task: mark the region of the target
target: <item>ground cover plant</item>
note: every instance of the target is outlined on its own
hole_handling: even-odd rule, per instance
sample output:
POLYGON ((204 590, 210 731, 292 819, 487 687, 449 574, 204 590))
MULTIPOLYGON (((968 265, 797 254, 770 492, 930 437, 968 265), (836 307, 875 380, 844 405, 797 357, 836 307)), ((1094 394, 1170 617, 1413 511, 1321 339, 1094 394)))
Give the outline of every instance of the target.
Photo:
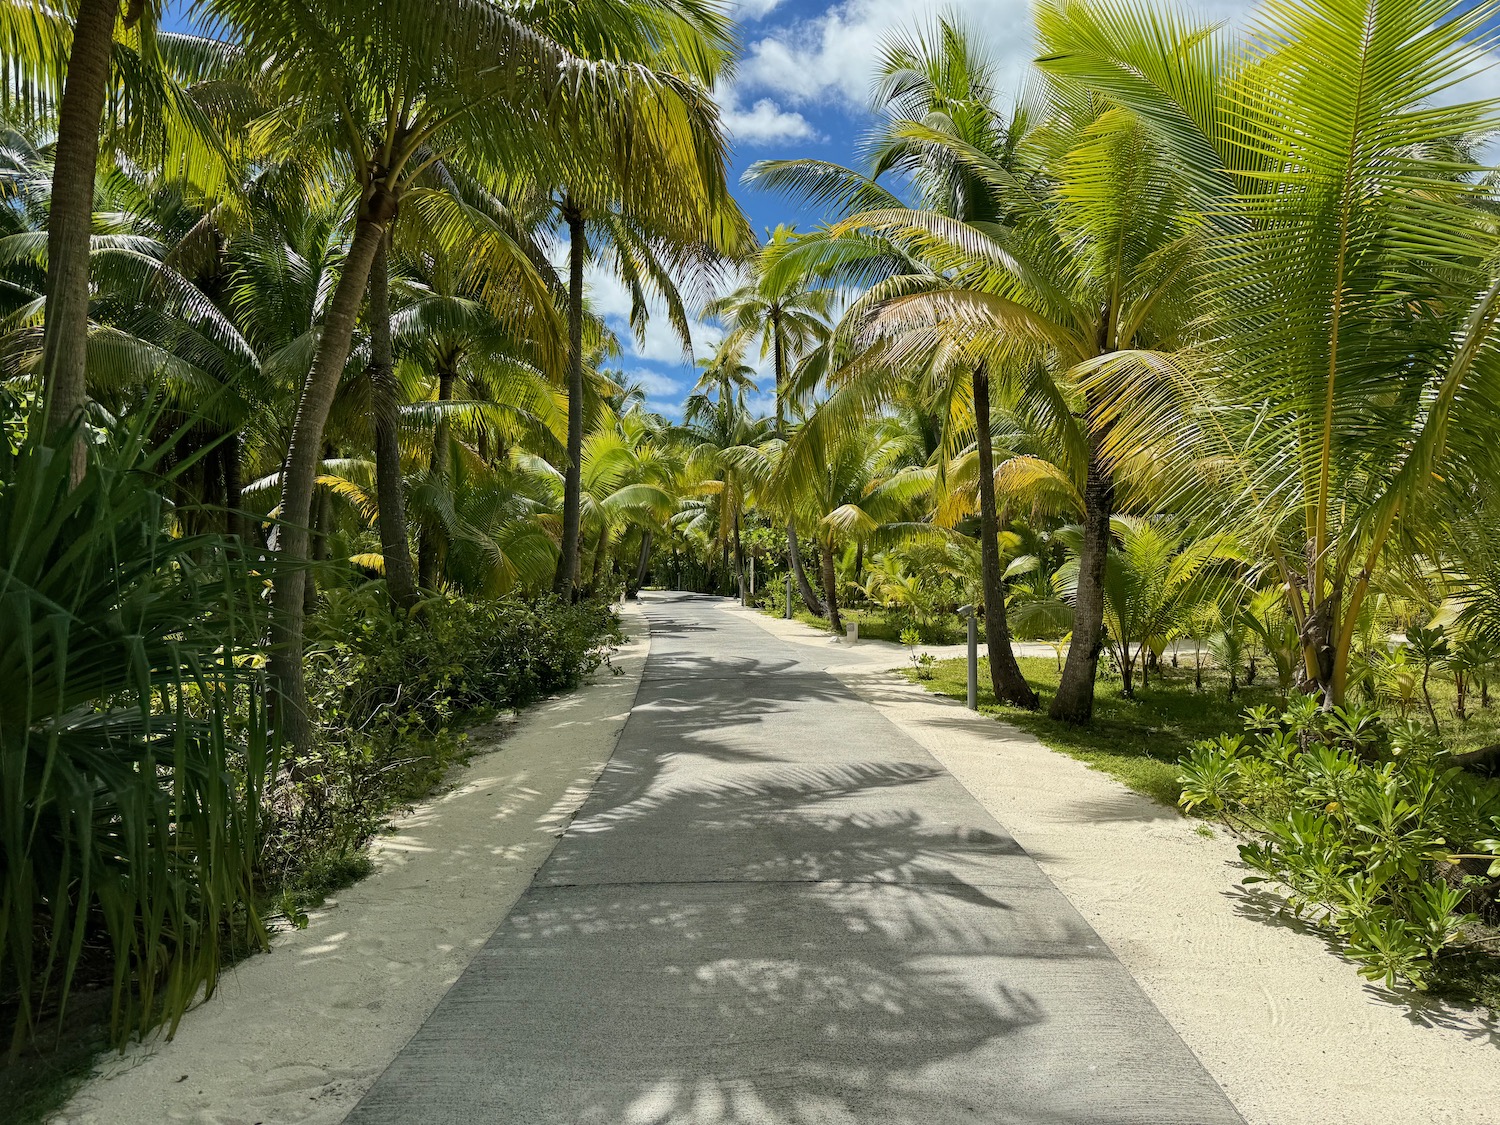
POLYGON ((1261 706, 1246 712, 1244 732, 1201 742, 1181 762, 1182 807, 1220 817, 1252 837, 1238 849, 1251 874, 1242 881, 1248 885, 1266 883, 1284 898, 1286 909, 1323 929, 1366 978, 1393 989, 1405 983, 1423 991, 1438 977, 1447 992, 1469 989, 1494 1007, 1500 967, 1500 779, 1475 776, 1461 768, 1433 730, 1417 720, 1386 722, 1373 708, 1357 706, 1325 711, 1310 697, 1298 697, 1285 708, 1261 706))
MULTIPOLYGON (((1241 687, 1232 700, 1228 695, 1228 676, 1210 672, 1201 691, 1195 687, 1193 670, 1166 666, 1149 685, 1127 698, 1118 679, 1102 678, 1096 689, 1097 718, 1085 728, 1059 723, 1038 712, 998 702, 987 689, 983 668, 980 677, 979 710, 1034 735, 1048 746, 1115 777, 1134 790, 1173 807, 1181 794, 1178 759, 1200 740, 1215 737, 1233 723, 1247 702, 1275 700, 1275 691, 1262 684, 1241 687)), ((962 702, 967 696, 967 667, 964 658, 936 661, 931 679, 922 683, 928 690, 962 702)), ((1056 659, 1044 657, 1020 657, 1020 665, 1045 702, 1056 690, 1061 677, 1056 659)))

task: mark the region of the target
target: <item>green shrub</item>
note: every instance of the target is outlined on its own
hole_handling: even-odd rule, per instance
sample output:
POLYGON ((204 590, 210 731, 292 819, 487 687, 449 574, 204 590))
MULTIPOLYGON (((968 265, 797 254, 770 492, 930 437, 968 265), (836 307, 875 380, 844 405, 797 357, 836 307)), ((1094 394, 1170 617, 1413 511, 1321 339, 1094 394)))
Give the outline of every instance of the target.
POLYGON ((427 794, 464 754, 463 722, 483 712, 519 707, 576 684, 603 659, 604 643, 620 633, 611 603, 594 600, 571 605, 553 598, 472 601, 438 595, 407 612, 393 612, 382 583, 369 583, 353 589, 329 588, 323 606, 309 619, 307 656, 310 699, 318 718, 319 740, 313 749, 290 760, 272 799, 274 828, 265 838, 260 864, 263 888, 278 910, 296 923, 328 893, 363 876, 369 868, 361 850, 386 822, 393 809, 427 794))
POLYGON ((757 603, 762 610, 773 617, 784 617, 786 609, 787 601, 786 591, 787 587, 785 574, 773 574, 765 577, 756 597, 757 603))
POLYGON ((149 453, 143 443, 152 421, 144 412, 101 445, 90 445, 83 480, 71 486, 68 456, 28 438, 16 449, 0 440, 0 765, 0 1005, 14 1015, 16 1046, 35 1033, 39 1019, 62 1013, 83 959, 113 984, 112 1039, 175 1020, 202 990, 212 991, 225 950, 264 939, 250 902, 263 786, 274 769, 258 692, 243 684, 242 659, 264 628, 256 613, 258 584, 221 539, 171 534, 170 478, 193 463, 189 456, 167 471, 173 441, 149 453), (233 699, 247 701, 236 720, 233 699))
POLYGON ((1267 882, 1281 889, 1291 910, 1334 933, 1363 976, 1393 986, 1399 979, 1424 989, 1436 963, 1462 945, 1479 921, 1475 911, 1492 911, 1499 861, 1489 865, 1487 877, 1465 872, 1461 861, 1500 850, 1494 837, 1500 827, 1500 781, 1481 778, 1452 765, 1446 751, 1426 726, 1407 722, 1388 728, 1370 708, 1353 706, 1323 713, 1314 700, 1297 698, 1279 715, 1264 707, 1246 712, 1246 734, 1200 742, 1181 763, 1184 808, 1210 810, 1252 831, 1257 838, 1239 847, 1242 859, 1255 873, 1245 883, 1267 882))
POLYGON ((331 590, 325 607, 309 621, 307 658, 314 706, 325 728, 345 728, 363 733, 382 726, 434 735, 465 712, 500 707, 518 708, 553 692, 577 685, 601 661, 600 641, 619 632, 611 603, 587 600, 573 605, 551 598, 528 600, 517 598, 471 601, 443 596, 430 597, 408 613, 392 613, 382 585, 373 583, 351 591, 331 590))

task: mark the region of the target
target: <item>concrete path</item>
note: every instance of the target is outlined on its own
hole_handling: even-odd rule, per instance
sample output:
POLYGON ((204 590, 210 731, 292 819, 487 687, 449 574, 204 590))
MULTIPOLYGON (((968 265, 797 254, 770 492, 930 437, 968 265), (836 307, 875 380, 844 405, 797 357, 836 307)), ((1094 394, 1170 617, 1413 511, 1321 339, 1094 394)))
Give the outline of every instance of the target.
POLYGON ((824 670, 829 657, 718 610, 718 599, 647 594, 652 641, 645 677, 614 757, 571 827, 498 930, 351 1116, 348 1125, 718 1125, 722 1123, 914 1125, 985 1122, 997 1125, 1217 1125, 1241 1120, 1202 1067, 1093 931, 1000 825, 923 749, 824 670))

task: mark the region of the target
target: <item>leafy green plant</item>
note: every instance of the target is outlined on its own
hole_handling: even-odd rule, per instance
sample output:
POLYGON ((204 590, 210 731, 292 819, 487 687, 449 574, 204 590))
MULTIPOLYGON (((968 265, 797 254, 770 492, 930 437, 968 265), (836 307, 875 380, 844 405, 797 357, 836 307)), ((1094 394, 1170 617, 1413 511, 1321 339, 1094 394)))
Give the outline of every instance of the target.
POLYGON ((1425 989, 1439 960, 1463 945, 1476 916, 1466 907, 1493 904, 1495 887, 1487 881, 1452 883, 1442 874, 1455 862, 1491 851, 1495 841, 1481 838, 1500 815, 1500 781, 1481 778, 1453 766, 1431 728, 1409 721, 1388 729, 1371 708, 1355 703, 1330 711, 1294 700, 1278 717, 1265 707, 1246 713, 1246 734, 1200 742, 1181 763, 1182 806, 1215 812, 1255 835, 1239 852, 1252 873, 1245 883, 1265 882, 1282 890, 1290 910, 1330 930, 1366 978, 1425 989))
POLYGON ((1224 809, 1237 793, 1241 775, 1238 760, 1244 744, 1238 737, 1225 736, 1216 742, 1203 742, 1193 749, 1183 762, 1181 775, 1182 791, 1180 802, 1184 809, 1191 811, 1201 806, 1217 811, 1224 809))
POLYGON ((272 799, 276 818, 263 846, 259 867, 276 909, 294 925, 328 893, 368 872, 363 847, 382 828, 392 809, 426 794, 465 753, 461 722, 477 713, 522 706, 552 692, 574 686, 603 659, 605 645, 619 633, 610 602, 588 599, 575 604, 549 597, 530 601, 515 597, 473 602, 448 596, 430 597, 409 611, 393 609, 380 582, 327 591, 324 606, 309 620, 309 677, 319 736, 310 750, 293 752, 272 799))
POLYGON ((1446 662, 1451 653, 1446 631, 1442 626, 1428 627, 1413 626, 1406 632, 1406 642, 1409 649, 1416 657, 1422 668, 1420 689, 1435 730, 1439 730, 1440 726, 1429 689, 1429 681, 1433 667, 1446 662))
POLYGON ((1420 689, 1420 675, 1406 649, 1398 648, 1377 658, 1372 664, 1375 677, 1383 692, 1397 703, 1402 719, 1406 717, 1420 689))
POLYGON ((909 626, 900 633, 900 642, 908 647, 909 659, 916 677, 926 682, 933 678, 936 659, 932 654, 924 652, 919 653, 916 648, 922 641, 921 632, 914 626, 909 626))
POLYGON ((1477 686, 1480 692, 1482 707, 1489 707, 1489 680, 1500 661, 1500 645, 1485 637, 1472 633, 1458 639, 1446 663, 1455 686, 1455 712, 1460 721, 1468 718, 1467 705, 1469 693, 1477 686))
POLYGON ((110 446, 89 445, 86 472, 74 488, 67 456, 30 438, 14 452, 0 442, 0 684, 0 904, 0 995, 15 1004, 14 1047, 33 1035, 41 1018, 63 1011, 86 950, 103 942, 113 981, 112 1036, 116 1042, 164 1021, 170 1030, 197 994, 213 990, 226 945, 254 945, 264 937, 253 907, 253 868, 260 840, 261 795, 275 765, 258 691, 238 691, 247 644, 260 636, 259 583, 222 539, 174 534, 172 508, 162 497, 193 457, 180 458, 170 470, 174 441, 147 452, 148 417, 118 427, 110 446))

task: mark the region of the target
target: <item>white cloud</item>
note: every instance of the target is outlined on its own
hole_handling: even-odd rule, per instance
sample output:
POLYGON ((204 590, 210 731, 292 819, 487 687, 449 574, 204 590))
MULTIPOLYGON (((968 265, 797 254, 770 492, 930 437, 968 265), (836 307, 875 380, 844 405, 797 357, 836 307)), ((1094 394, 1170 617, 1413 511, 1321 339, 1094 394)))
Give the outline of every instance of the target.
MULTIPOLYGON (((687 359, 682 340, 672 325, 666 306, 658 300, 649 300, 647 305, 648 317, 643 336, 638 340, 630 324, 631 300, 629 290, 610 272, 592 264, 586 268, 585 283, 590 307, 595 314, 601 316, 615 333, 625 354, 643 360, 671 364, 684 364, 687 359)), ((698 348, 705 339, 717 339, 718 329, 700 320, 693 320, 689 325, 693 346, 698 348)))
POLYGON ((638 384, 648 397, 679 396, 683 388, 682 381, 649 369, 637 369, 623 373, 625 385, 638 384))
POLYGON ((648 397, 644 403, 644 408, 649 412, 659 414, 674 421, 681 422, 683 415, 683 405, 681 401, 652 399, 648 397))
POLYGON ((880 43, 893 31, 929 23, 940 12, 950 12, 986 35, 1002 67, 1001 73, 1019 73, 1031 54, 1031 16, 1027 0, 848 0, 830 7, 822 15, 783 26, 749 44, 739 75, 743 86, 778 93, 798 105, 832 97, 850 106, 863 106, 867 101, 880 43))
MULTIPOLYGON (((940 14, 949 14, 981 34, 997 64, 1002 89, 1021 87, 1034 54, 1030 0, 842 0, 815 17, 777 26, 749 44, 738 75, 743 88, 774 92, 798 106, 832 98, 849 108, 866 106, 881 43, 893 32, 928 27, 940 14)), ((1234 19, 1252 8, 1246 0, 1209 0, 1191 6, 1207 20, 1234 19)))
POLYGON ((734 15, 741 19, 759 20, 781 5, 782 0, 736 0, 732 5, 734 15))
POLYGON ((769 97, 759 98, 748 110, 741 105, 737 91, 731 88, 718 94, 721 111, 721 119, 727 132, 734 141, 753 146, 785 141, 822 139, 817 129, 799 112, 783 110, 776 101, 769 97))

